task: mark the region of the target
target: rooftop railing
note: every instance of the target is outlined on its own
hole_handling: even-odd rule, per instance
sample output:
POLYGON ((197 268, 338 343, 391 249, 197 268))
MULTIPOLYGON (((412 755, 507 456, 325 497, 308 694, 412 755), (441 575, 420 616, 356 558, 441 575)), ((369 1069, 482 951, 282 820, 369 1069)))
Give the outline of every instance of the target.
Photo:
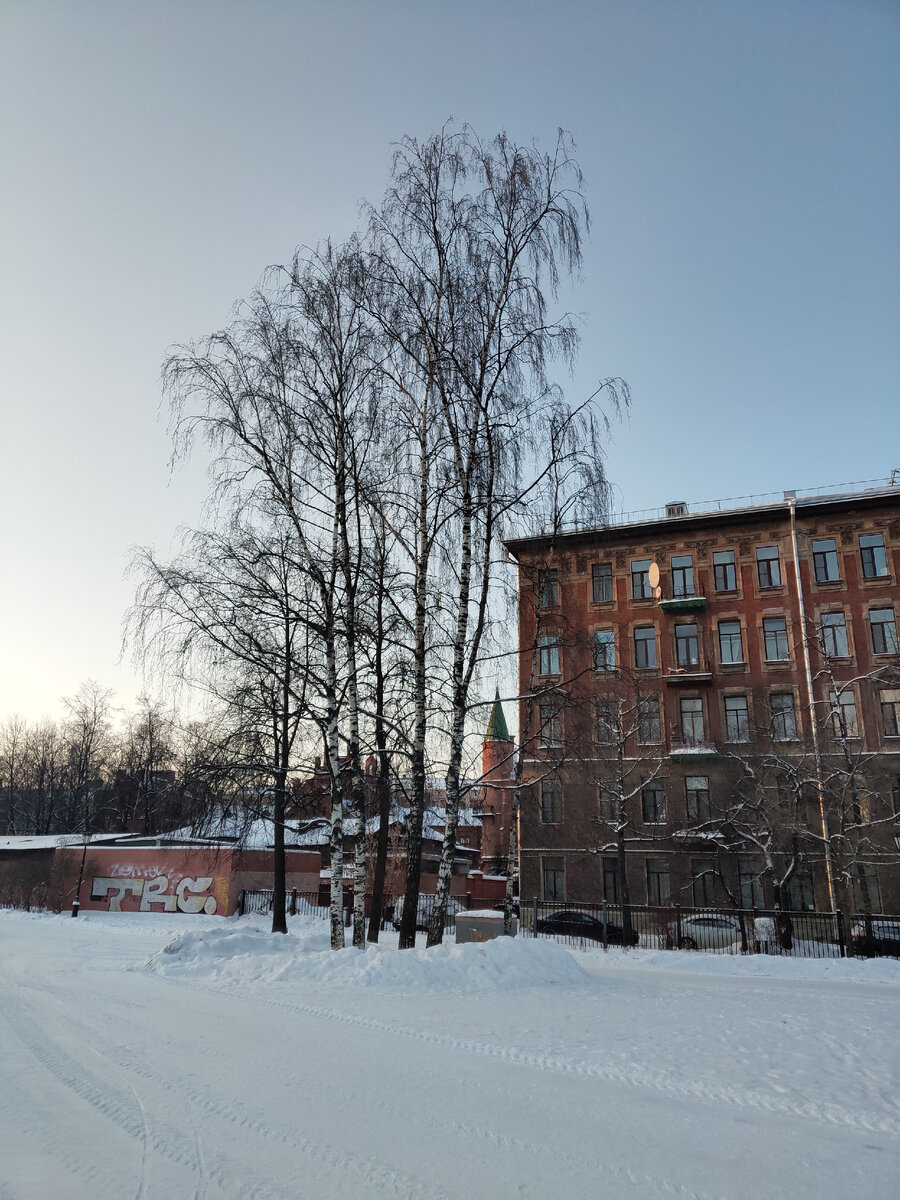
MULTIPOLYGON (((556 532, 567 533, 590 529, 623 526, 675 519, 679 516, 700 516, 747 508, 762 507, 783 503, 792 497, 800 501, 838 497, 894 488, 900 496, 900 468, 889 476, 861 481, 823 485, 819 487, 735 496, 710 500, 691 501, 684 504, 685 512, 673 516, 666 505, 641 510, 613 511, 604 520, 598 520, 594 514, 583 518, 576 516, 559 521, 555 526, 556 532)), ((528 533, 522 536, 537 536, 550 534, 555 528, 552 520, 546 514, 536 516, 529 523, 528 533)))

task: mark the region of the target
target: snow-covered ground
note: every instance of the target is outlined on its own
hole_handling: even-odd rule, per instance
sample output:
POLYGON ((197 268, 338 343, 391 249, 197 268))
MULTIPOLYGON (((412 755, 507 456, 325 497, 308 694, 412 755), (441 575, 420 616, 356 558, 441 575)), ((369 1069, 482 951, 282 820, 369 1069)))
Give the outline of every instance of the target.
POLYGON ((390 946, 331 954, 323 922, 298 917, 288 937, 272 937, 263 920, 84 914, 78 920, 0 911, 0 1199, 5 1200, 216 1200, 416 1197, 648 1200, 663 1197, 897 1200, 900 1190, 897 1023, 900 963, 791 960, 640 951, 574 954, 554 943, 514 940, 400 953, 390 946))

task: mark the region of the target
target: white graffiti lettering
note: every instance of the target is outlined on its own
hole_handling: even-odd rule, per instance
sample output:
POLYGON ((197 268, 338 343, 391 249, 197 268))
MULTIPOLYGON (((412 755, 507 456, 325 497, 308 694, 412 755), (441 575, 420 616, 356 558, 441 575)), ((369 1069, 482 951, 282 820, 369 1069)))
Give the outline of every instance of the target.
POLYGON ((122 912, 121 903, 127 892, 140 897, 144 884, 143 880, 134 880, 106 877, 94 877, 91 894, 92 899, 102 899, 112 892, 113 894, 109 896, 109 912, 122 912))
POLYGON ((153 911, 151 906, 155 904, 162 904, 162 911, 169 912, 176 911, 176 896, 166 894, 169 882, 167 876, 159 876, 154 879, 145 881, 139 910, 143 912, 153 911))
POLYGON ((179 911, 190 914, 205 913, 212 916, 217 912, 218 904, 215 897, 208 894, 213 882, 213 877, 181 877, 171 894, 167 891, 171 880, 168 876, 161 875, 151 879, 112 877, 97 877, 93 878, 91 895, 92 899, 103 899, 109 896, 109 912, 121 912, 123 900, 127 894, 140 899, 139 912, 155 912, 153 905, 161 905, 164 912, 179 911))
POLYGON ((185 913, 215 912, 216 903, 214 898, 201 894, 208 891, 213 882, 212 877, 203 877, 195 879, 185 876, 177 886, 176 891, 178 909, 185 913), (189 897, 186 892, 201 893, 189 897), (210 900, 214 906, 211 910, 207 907, 210 900))

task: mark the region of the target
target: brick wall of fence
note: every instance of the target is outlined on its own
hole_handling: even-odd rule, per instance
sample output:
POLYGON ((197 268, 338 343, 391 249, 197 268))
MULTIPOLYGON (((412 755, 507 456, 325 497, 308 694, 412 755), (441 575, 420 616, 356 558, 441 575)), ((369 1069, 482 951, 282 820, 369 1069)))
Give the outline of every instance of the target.
MULTIPOLYGON (((534 899, 516 905, 521 936, 544 937, 581 947, 636 946, 648 949, 695 950, 717 953, 782 955, 807 958, 835 958, 847 955, 900 957, 900 915, 829 912, 725 909, 553 902, 534 899)), ((286 894, 286 909, 289 914, 305 914, 327 919, 330 911, 322 893, 292 892, 286 894)), ((274 895, 270 889, 242 892, 238 912, 269 914, 274 895)), ((434 901, 434 896, 420 896, 417 925, 426 926, 434 901)), ((386 897, 383 927, 391 925, 395 910, 394 898, 386 897)), ((444 923, 448 932, 454 928, 456 903, 444 923)), ((349 896, 344 908, 344 922, 349 926, 352 916, 349 896)), ((371 896, 366 896, 366 916, 370 913, 371 896)))

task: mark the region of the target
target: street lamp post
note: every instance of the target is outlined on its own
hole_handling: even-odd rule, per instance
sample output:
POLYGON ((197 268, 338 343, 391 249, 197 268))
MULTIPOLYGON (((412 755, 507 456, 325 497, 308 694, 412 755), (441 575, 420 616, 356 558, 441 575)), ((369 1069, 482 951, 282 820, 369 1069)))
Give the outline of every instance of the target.
POLYGON ((80 894, 84 876, 84 871, 86 856, 86 852, 89 842, 89 834, 83 833, 83 849, 79 872, 79 876, 72 908, 72 917, 77 918, 80 906, 80 894))

